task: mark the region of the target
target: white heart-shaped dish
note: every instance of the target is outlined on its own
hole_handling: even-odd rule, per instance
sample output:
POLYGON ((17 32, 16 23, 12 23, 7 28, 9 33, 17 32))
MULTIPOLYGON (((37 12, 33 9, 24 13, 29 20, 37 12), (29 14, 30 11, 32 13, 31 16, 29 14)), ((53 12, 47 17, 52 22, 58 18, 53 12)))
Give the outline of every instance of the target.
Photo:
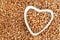
POLYGON ((24 20, 27 27, 31 34, 34 36, 38 35, 46 29, 48 28, 48 27, 51 23, 53 19, 54 15, 52 10, 47 9, 41 10, 32 6, 27 6, 24 12, 24 20), (51 14, 51 18, 47 25, 40 31, 37 33, 33 33, 33 32, 30 27, 27 21, 27 13, 29 9, 32 9, 38 12, 49 12, 51 14))

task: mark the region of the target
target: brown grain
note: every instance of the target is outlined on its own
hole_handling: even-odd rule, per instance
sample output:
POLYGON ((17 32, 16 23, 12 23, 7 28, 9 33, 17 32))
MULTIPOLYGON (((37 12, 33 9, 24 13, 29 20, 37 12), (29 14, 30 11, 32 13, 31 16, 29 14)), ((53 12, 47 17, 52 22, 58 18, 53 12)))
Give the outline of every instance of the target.
MULTIPOLYGON (((60 40, 60 29, 59 31, 60 25, 60 1, 58 0, 0 0, 0 40, 60 40), (31 35, 26 26, 24 22, 24 14, 23 16, 25 8, 30 5, 31 5, 37 8, 42 9, 49 9, 53 10, 54 14, 54 19, 50 25, 49 28, 48 28, 43 32, 39 35, 34 37, 34 36, 31 35)), ((27 18, 30 18, 28 19, 27 19, 30 26, 33 32, 37 32, 42 29, 44 28, 44 27, 50 19, 50 14, 47 14, 47 12, 43 12, 39 13, 33 10, 31 10, 33 11, 29 10, 27 18), (38 22, 38 26, 37 24, 38 22)))

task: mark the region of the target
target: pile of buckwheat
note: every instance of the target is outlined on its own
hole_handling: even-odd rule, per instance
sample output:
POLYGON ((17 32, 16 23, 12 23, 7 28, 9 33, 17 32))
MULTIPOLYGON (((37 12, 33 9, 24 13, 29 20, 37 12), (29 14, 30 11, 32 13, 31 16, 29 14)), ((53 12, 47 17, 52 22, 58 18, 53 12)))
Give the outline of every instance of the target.
MULTIPOLYGON (((0 40, 60 40, 60 0, 0 0, 0 40), (46 30, 40 34, 36 36, 32 36, 28 30, 25 24, 24 19, 24 11, 27 6, 33 6, 40 9, 40 10, 43 9, 51 9, 54 13, 54 18, 52 22, 46 30)), ((27 15, 27 19, 31 29, 32 29, 33 32, 38 32, 44 28, 51 18, 51 15, 47 13, 49 12, 38 12, 34 10, 29 10, 27 15)))

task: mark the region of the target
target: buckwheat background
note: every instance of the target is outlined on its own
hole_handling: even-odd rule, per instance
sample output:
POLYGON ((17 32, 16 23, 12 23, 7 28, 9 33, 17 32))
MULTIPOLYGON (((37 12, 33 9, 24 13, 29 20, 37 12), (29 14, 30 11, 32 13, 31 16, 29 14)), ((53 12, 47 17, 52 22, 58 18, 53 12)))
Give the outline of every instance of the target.
MULTIPOLYGON (((0 0, 0 40, 60 40, 60 0, 0 0), (43 32, 37 36, 32 36, 28 30, 24 22, 24 14, 23 16, 25 8, 30 5, 31 5, 37 8, 42 9, 51 9, 54 13, 54 18, 52 22, 48 28, 43 32)), ((49 16, 51 15, 46 12, 41 12, 39 13, 34 10, 29 10, 28 15, 27 13, 27 18, 29 19, 27 19, 30 26, 33 32, 37 32, 43 29, 46 24, 47 24, 51 17, 49 16)))

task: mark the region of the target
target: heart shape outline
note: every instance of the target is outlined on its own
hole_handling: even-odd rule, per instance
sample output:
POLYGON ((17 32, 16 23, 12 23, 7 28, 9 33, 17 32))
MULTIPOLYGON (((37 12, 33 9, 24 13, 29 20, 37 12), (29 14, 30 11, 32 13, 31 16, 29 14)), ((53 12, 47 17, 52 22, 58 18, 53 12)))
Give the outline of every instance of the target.
POLYGON ((44 30, 48 28, 52 21, 54 17, 53 11, 49 9, 45 9, 41 10, 32 6, 27 6, 24 12, 24 20, 26 25, 28 29, 31 34, 31 35, 36 36, 43 32, 44 30), (33 32, 30 27, 27 21, 27 14, 28 10, 29 10, 32 9, 38 12, 49 12, 51 15, 51 19, 50 20, 43 29, 36 33, 33 33, 33 32))

